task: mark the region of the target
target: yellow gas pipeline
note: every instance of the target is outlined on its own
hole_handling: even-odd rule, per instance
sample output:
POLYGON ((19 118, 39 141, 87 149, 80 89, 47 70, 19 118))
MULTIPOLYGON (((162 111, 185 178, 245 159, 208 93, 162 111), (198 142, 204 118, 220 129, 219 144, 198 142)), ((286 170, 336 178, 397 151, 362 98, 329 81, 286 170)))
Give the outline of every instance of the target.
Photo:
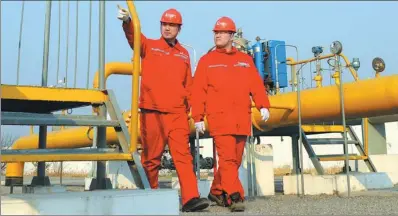
MULTIPOLYGON (((83 148, 92 146, 93 138, 93 132, 92 127, 80 127, 76 128, 71 128, 53 132, 49 132, 47 136, 47 149, 62 148, 68 149, 73 148, 83 148)), ((29 136, 23 137, 15 141, 11 149, 38 149, 38 134, 34 134, 29 136)), ((17 163, 8 163, 6 170, 6 177, 22 177, 23 173, 24 164, 22 161, 17 163)), ((107 128, 106 132, 107 136, 107 144, 111 144, 118 140, 115 132, 113 128, 107 128)))
MULTIPOLYGON (((398 75, 393 75, 367 80, 362 80, 350 83, 345 83, 344 88, 345 110, 347 119, 368 117, 384 115, 389 115, 398 113, 398 81, 398 75)), ((319 120, 326 121, 337 121, 341 119, 339 100, 339 87, 335 85, 324 87, 305 90, 301 91, 302 120, 305 125, 319 120)), ((277 127, 298 125, 297 96, 295 92, 290 93, 270 96, 271 109, 270 110, 270 118, 267 122, 263 122, 259 112, 256 108, 252 108, 252 115, 253 125, 258 129, 262 131, 269 131, 277 127)), ((92 144, 92 132, 86 127, 81 128, 69 129, 48 134, 47 148, 69 148, 90 147, 92 144)), ((20 138, 13 146, 13 149, 22 149, 37 148, 38 139, 37 135, 20 138)), ((23 163, 10 163, 7 167, 6 177, 21 177, 23 174, 23 163)), ((107 128, 107 143, 118 143, 116 134, 113 128, 107 128)), ((194 135, 195 131, 192 118, 190 121, 191 135, 194 135)), ((127 125, 129 125, 129 114, 127 111, 124 115, 127 125)))
MULTIPOLYGON (((398 113, 398 81, 398 75, 380 77, 376 79, 362 80, 344 84, 344 101, 346 118, 351 119, 387 115, 398 113)), ((301 113, 303 124, 309 124, 318 121, 339 121, 341 118, 341 113, 339 93, 339 86, 334 85, 325 87, 310 89, 301 91, 301 113)), ((260 114, 257 109, 252 109, 253 113, 252 118, 254 126, 258 129, 264 131, 268 131, 278 127, 296 125, 298 124, 298 108, 291 111, 280 109, 276 109, 270 108, 270 119, 266 122, 261 121, 260 114)), ((270 104, 279 104, 288 101, 295 107, 297 106, 297 98, 296 93, 288 93, 270 97, 270 104)))

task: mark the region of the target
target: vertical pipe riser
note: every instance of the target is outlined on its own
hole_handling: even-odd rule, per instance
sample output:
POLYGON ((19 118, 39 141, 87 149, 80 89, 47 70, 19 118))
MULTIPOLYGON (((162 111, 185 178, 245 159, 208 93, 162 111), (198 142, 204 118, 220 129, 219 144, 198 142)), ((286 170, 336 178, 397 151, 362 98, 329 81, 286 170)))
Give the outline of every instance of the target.
POLYGON ((67 23, 66 38, 67 36, 66 43, 66 51, 65 68, 65 87, 68 87, 68 65, 69 49, 69 23, 70 7, 70 1, 68 1, 67 14, 67 23))
POLYGON ((78 53, 78 28, 79 12, 79 1, 76 1, 76 28, 75 33, 76 31, 75 38, 75 60, 74 77, 74 88, 78 87, 77 86, 77 69, 78 53))
POLYGON ((22 37, 23 24, 24 16, 24 9, 25 1, 22 2, 21 14, 20 31, 19 37, 18 50, 17 68, 17 80, 16 84, 19 85, 19 81, 20 65, 20 59, 21 47, 22 41, 21 43, 22 37))
MULTIPOLYGON (((99 89, 105 89, 105 5, 106 1, 100 1, 99 4, 99 89)), ((106 186, 102 183, 105 183, 106 173, 106 161, 97 161, 97 188, 103 188, 106 186)), ((102 127, 98 127, 97 134, 97 148, 106 148, 106 128, 102 127)), ((100 116, 106 117, 106 110, 104 105, 100 105, 100 116)))
MULTIPOLYGON (((48 86, 47 85, 48 73, 48 67, 49 49, 50 35, 51 13, 51 5, 52 5, 51 1, 47 1, 46 4, 45 26, 44 39, 43 61, 42 79, 41 84, 44 87, 48 86)), ((39 149, 45 149, 46 147, 47 131, 47 127, 45 126, 40 126, 39 129, 39 146, 38 144, 39 149)), ((38 162, 37 173, 38 177, 44 177, 45 175, 45 162, 38 162)))
POLYGON ((47 6, 46 10, 45 23, 44 42, 43 59, 42 78, 41 86, 47 86, 48 72, 48 64, 49 52, 50 32, 51 11, 51 1, 47 1, 47 6))
POLYGON ((91 57, 90 59, 91 53, 91 31, 92 15, 92 1, 90 0, 89 18, 89 28, 88 45, 88 56, 87 73, 86 87, 88 90, 89 86, 89 82, 90 66, 91 61, 90 63, 91 57))
POLYGON ((60 51, 61 35, 61 1, 59 1, 59 16, 58 29, 59 27, 58 34, 58 47, 57 64, 56 81, 56 85, 58 84, 59 80, 59 74, 60 58, 60 51))

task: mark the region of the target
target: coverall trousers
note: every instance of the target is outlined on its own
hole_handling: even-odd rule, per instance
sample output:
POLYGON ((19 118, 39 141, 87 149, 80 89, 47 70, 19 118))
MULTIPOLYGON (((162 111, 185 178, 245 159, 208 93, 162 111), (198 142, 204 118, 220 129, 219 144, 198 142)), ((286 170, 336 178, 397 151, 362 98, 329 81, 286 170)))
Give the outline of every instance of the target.
POLYGON ((211 189, 211 193, 215 195, 221 195, 224 191, 228 196, 238 191, 242 199, 244 198, 244 190, 239 178, 238 170, 241 164, 245 145, 247 136, 235 135, 218 135, 213 137, 214 138, 219 159, 219 166, 214 178, 211 189))
POLYGON ((191 199, 199 196, 198 188, 196 178, 193 169, 193 160, 189 146, 189 130, 188 115, 185 113, 173 114, 175 113, 164 113, 156 111, 144 110, 140 114, 141 129, 140 127, 143 151, 141 155, 141 161, 148 178, 148 180, 152 189, 158 188, 158 176, 161 163, 161 158, 165 148, 166 143, 168 143, 172 158, 175 165, 180 184, 181 189, 182 203, 183 205, 191 199))

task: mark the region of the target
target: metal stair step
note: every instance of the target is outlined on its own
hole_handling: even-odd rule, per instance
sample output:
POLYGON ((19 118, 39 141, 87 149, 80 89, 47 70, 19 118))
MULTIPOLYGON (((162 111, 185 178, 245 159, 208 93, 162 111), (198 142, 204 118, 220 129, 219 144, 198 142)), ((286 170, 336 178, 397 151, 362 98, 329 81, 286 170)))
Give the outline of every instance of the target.
MULTIPOLYGON (((344 144, 344 139, 340 138, 308 138, 308 141, 310 145, 331 145, 329 144, 335 145, 344 144)), ((355 140, 347 140, 347 144, 358 144, 359 142, 355 140)))
POLYGON ((2 112, 1 121, 1 125, 36 125, 59 126, 98 126, 115 127, 120 126, 119 121, 115 120, 107 120, 102 117, 98 116, 90 115, 72 115, 50 114, 27 113, 15 112, 2 112))
MULTIPOLYGON (((317 155, 319 161, 342 161, 346 158, 344 154, 333 154, 329 155, 317 155)), ((365 156, 363 156, 355 154, 348 154, 349 161, 350 160, 362 160, 368 158, 365 156)))
POLYGON ((120 153, 118 149, 112 149, 108 148, 100 149, 95 148, 93 149, 35 149, 13 150, 2 150, 1 153, 2 154, 1 161, 4 162, 24 162, 43 161, 47 162, 60 161, 98 161, 121 160, 132 160, 132 155, 128 153, 120 153))
POLYGON ((329 133, 344 132, 344 127, 341 125, 319 125, 313 124, 315 125, 302 125, 302 128, 304 132, 308 135, 308 134, 312 134, 329 133))
POLYGON ((93 89, 67 88, 60 88, 36 86, 8 85, 1 84, 1 112, 20 112, 43 113, 48 113, 65 109, 69 109, 94 105, 100 105, 106 102, 108 98, 106 92, 101 90, 93 89))

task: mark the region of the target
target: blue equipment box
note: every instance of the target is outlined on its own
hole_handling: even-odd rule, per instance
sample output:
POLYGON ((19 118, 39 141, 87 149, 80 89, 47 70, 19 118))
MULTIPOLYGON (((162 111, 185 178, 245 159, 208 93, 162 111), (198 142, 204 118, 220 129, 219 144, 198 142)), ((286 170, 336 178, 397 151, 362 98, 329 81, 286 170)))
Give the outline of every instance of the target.
POLYGON ((279 88, 283 88, 288 87, 287 67, 286 62, 286 50, 285 41, 269 40, 267 43, 268 53, 269 51, 268 56, 264 73, 266 75, 271 75, 271 78, 274 83, 274 86, 276 86, 276 73, 277 75, 275 57, 277 60, 278 64, 277 68, 278 70, 278 74, 279 88))

